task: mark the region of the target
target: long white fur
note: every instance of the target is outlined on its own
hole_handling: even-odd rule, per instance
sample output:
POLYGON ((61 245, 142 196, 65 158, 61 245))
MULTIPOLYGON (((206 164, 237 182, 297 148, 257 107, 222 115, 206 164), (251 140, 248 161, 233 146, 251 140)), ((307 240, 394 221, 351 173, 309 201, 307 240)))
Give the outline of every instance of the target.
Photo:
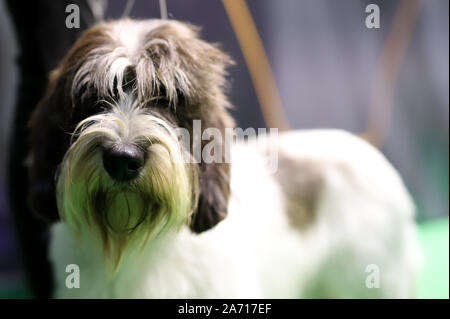
MULTIPOLYGON (((159 86, 163 86, 167 90, 166 94, 169 100, 175 104, 177 99, 176 88, 187 96, 192 87, 187 75, 178 67, 182 62, 176 53, 176 49, 170 41, 158 38, 148 40, 143 48, 143 41, 148 32, 154 28, 166 24, 177 29, 179 33, 191 38, 195 36, 193 30, 180 25, 177 21, 151 20, 136 21, 136 20, 123 19, 114 23, 108 34, 115 44, 107 46, 100 46, 90 51, 86 60, 79 68, 74 77, 71 90, 73 100, 86 84, 91 83, 97 88, 99 96, 105 98, 110 97, 116 88, 121 99, 126 95, 121 86, 114 83, 123 83, 125 72, 128 66, 133 65, 136 72, 136 92, 140 100, 150 99, 159 94, 159 86), (162 59, 160 68, 167 72, 158 72, 156 62, 152 59, 148 59, 149 48, 157 48, 169 52, 172 68, 164 68, 165 59, 162 59), (154 83, 149 83, 146 79, 153 79, 154 83)), ((218 65, 217 73, 223 72, 218 65)))
POLYGON ((55 297, 62 298, 232 298, 371 297, 398 298, 413 297, 415 274, 419 259, 415 239, 414 208, 409 195, 396 171, 378 151, 360 139, 345 132, 332 130, 297 131, 281 135, 277 146, 295 158, 327 163, 323 168, 324 185, 320 192, 314 222, 302 231, 291 225, 284 210, 282 190, 266 167, 264 154, 257 145, 236 145, 232 151, 231 199, 227 218, 212 229, 197 235, 184 226, 176 233, 163 234, 149 242, 143 250, 126 250, 121 266, 115 276, 110 273, 88 230, 83 230, 78 240, 66 223, 59 223, 52 227, 51 255, 56 279, 55 297), (80 269, 80 288, 67 288, 65 284, 67 274, 65 270, 68 264, 77 264, 80 269), (380 270, 380 288, 366 287, 366 266, 376 264, 380 270))
POLYGON ((124 100, 120 100, 116 105, 112 104, 107 112, 91 116, 80 122, 76 128, 71 146, 65 155, 58 174, 57 189, 58 210, 65 226, 69 228, 77 238, 81 236, 88 236, 93 243, 89 244, 100 250, 102 245, 108 244, 108 250, 114 257, 116 264, 120 262, 124 248, 131 244, 139 245, 144 244, 163 230, 176 230, 183 224, 187 224, 194 209, 198 193, 197 188, 196 171, 190 163, 190 154, 183 149, 179 142, 175 130, 160 118, 140 108, 126 95, 124 100), (102 148, 107 143, 130 143, 147 144, 148 160, 139 177, 129 184, 121 185, 114 182, 104 170, 102 162, 102 148), (98 212, 89 201, 99 189, 108 192, 104 199, 106 211, 98 212), (125 231, 138 224, 140 219, 144 222, 131 233, 125 231), (116 234, 105 223, 122 230, 116 234), (99 225, 97 215, 100 214, 106 216, 99 225), (87 227, 90 235, 85 234, 87 227), (156 210, 152 204, 158 204, 156 210))

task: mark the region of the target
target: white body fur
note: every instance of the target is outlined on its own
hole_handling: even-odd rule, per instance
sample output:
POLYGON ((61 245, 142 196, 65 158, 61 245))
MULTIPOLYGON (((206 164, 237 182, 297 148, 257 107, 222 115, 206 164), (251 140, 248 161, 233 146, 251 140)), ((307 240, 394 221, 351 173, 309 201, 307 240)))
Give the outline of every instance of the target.
POLYGON ((279 147, 298 161, 306 160, 322 164, 321 170, 324 183, 319 195, 313 222, 302 231, 291 225, 286 215, 282 190, 263 164, 263 156, 256 145, 237 145, 233 150, 231 188, 232 192, 227 218, 210 230, 200 234, 194 234, 186 226, 174 235, 163 235, 149 243, 142 251, 126 252, 121 266, 115 276, 110 275, 102 260, 102 250, 86 231, 77 241, 65 223, 57 223, 52 229, 51 255, 56 281, 55 297, 62 298, 223 298, 380 297, 412 297, 417 263, 413 204, 398 174, 378 151, 358 138, 340 131, 298 131, 280 135, 279 147), (78 264, 80 271, 80 288, 66 288, 67 264, 78 264), (380 288, 366 287, 366 266, 376 264, 380 271, 380 288))

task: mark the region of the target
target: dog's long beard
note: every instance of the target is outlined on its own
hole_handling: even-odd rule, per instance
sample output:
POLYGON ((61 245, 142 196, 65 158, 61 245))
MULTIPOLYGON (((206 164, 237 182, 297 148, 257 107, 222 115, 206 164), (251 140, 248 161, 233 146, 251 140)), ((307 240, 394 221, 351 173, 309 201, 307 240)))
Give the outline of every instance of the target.
POLYGON ((117 269, 125 252, 146 244, 163 232, 175 231, 182 225, 188 223, 197 201, 198 191, 198 183, 196 167, 189 161, 176 136, 166 124, 154 116, 136 113, 126 114, 120 111, 94 116, 80 123, 76 130, 76 140, 67 153, 60 168, 57 187, 58 208, 62 219, 69 225, 78 236, 86 236, 86 232, 97 242, 101 243, 105 258, 117 269), (100 145, 106 140, 133 139, 133 130, 146 139, 149 144, 147 151, 148 157, 145 165, 136 179, 127 183, 117 183, 111 179, 103 168, 100 145))

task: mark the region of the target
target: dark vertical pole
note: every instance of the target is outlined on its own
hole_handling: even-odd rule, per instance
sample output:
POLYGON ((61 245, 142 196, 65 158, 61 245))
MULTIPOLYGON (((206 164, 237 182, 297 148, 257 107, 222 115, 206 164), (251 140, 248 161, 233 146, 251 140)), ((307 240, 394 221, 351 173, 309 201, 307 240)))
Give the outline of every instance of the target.
POLYGON ((33 295, 38 298, 47 298, 51 296, 52 280, 52 273, 48 258, 49 227, 33 215, 27 205, 28 181, 27 171, 24 164, 28 151, 28 140, 27 123, 31 113, 43 94, 46 87, 48 74, 53 69, 79 36, 81 32, 94 22, 93 15, 86 1, 59 1, 45 0, 25 2, 12 0, 6 0, 16 33, 19 50, 19 55, 17 60, 19 69, 19 80, 14 117, 9 148, 8 169, 8 180, 9 200, 13 216, 29 287, 33 295), (65 7, 71 3, 79 5, 80 11, 80 29, 67 29, 65 23, 66 16, 65 7))

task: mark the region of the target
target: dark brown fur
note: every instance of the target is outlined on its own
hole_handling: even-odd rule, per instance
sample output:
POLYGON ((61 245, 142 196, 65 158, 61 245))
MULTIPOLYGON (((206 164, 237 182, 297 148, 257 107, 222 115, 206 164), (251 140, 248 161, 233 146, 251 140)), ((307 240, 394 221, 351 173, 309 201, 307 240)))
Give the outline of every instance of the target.
MULTIPOLYGON (((131 88, 144 107, 163 113, 167 113, 176 124, 189 130, 192 137, 192 120, 197 119, 201 120, 202 128, 215 127, 225 136, 225 128, 235 126, 227 110, 229 103, 224 93, 226 85, 225 67, 232 62, 226 55, 214 46, 198 39, 196 28, 176 21, 162 23, 146 31, 142 48, 142 56, 127 68, 123 83, 124 90, 131 88), (189 78, 189 87, 180 82, 175 71, 181 71, 189 78), (156 78, 150 78, 144 67, 156 69, 156 78), (165 87, 165 82, 173 83, 175 87, 165 87), (166 42, 159 43, 154 39, 162 39, 166 42)), ((109 54, 121 44, 107 34, 115 22, 101 24, 85 32, 51 75, 47 92, 37 107, 30 121, 30 135, 32 163, 29 171, 30 175, 31 191, 29 195, 30 204, 35 212, 49 222, 54 222, 59 219, 56 206, 55 187, 55 178, 58 167, 70 145, 70 138, 77 123, 87 117, 103 111, 106 106, 101 101, 116 98, 118 92, 105 96, 105 90, 88 79, 80 89, 73 91, 73 84, 76 74, 91 57, 92 50, 105 55, 109 54)), ((191 229, 196 232, 201 232, 211 228, 226 216, 230 189, 229 182, 230 168, 228 163, 200 163, 200 195, 197 211, 192 218, 191 229)), ((201 141, 204 146, 209 141, 201 141)))

